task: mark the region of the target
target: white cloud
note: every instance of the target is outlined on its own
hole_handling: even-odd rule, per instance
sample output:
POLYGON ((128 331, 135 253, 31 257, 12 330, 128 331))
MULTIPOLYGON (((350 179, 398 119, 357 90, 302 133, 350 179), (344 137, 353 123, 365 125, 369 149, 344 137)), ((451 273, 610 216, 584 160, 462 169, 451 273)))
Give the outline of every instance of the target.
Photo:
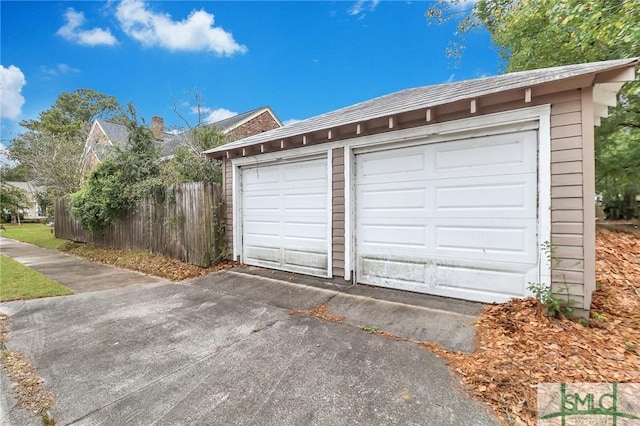
MULTIPOLYGON (((202 113, 207 114, 203 121, 208 124, 213 123, 234 116, 238 114, 237 112, 233 112, 224 108, 213 109, 205 107, 199 108, 202 113)), ((192 110, 193 112, 197 112, 197 110, 192 110)))
POLYGON ((115 45, 117 42, 116 38, 111 34, 110 29, 95 28, 88 30, 84 30, 80 28, 83 24, 85 20, 84 13, 75 11, 73 8, 69 8, 65 13, 66 24, 57 31, 57 34, 67 40, 82 45, 90 46, 103 45, 115 45))
POLYGON ((157 13, 148 9, 146 4, 141 0, 123 0, 117 7, 116 16, 124 32, 146 46, 159 46, 174 51, 212 51, 218 54, 229 56, 235 53, 243 53, 247 51, 247 47, 237 43, 234 39, 232 34, 219 27, 214 27, 214 15, 210 14, 203 10, 191 12, 187 19, 175 22, 169 14, 157 13))
POLYGON ((73 73, 79 73, 80 71, 79 69, 69 66, 68 64, 60 63, 53 67, 40 66, 40 71, 48 77, 54 77, 59 75, 63 75, 73 73))
POLYGON ((6 146, 4 144, 0 143, 0 166, 14 167, 17 163, 14 161, 9 159, 8 156, 8 150, 6 146))
POLYGON ((11 65, 6 68, 0 64, 0 87, 2 94, 0 97, 0 118, 6 118, 10 120, 16 120, 21 114, 21 109, 25 102, 25 98, 23 97, 21 92, 26 83, 25 76, 18 67, 11 65))
POLYGON ((376 8, 380 2, 380 0, 357 0, 347 11, 348 14, 354 16, 360 15, 364 15, 368 11, 373 12, 376 8))
POLYGON ((304 121, 305 120, 295 119, 288 119, 283 121, 283 125, 286 126, 297 123, 298 122, 304 121))

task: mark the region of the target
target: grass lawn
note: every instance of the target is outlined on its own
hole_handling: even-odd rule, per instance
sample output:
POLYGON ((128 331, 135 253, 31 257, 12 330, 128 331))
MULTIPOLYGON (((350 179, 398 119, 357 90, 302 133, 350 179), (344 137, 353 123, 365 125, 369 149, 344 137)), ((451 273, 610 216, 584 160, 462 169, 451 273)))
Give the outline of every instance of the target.
POLYGON ((50 249, 57 249, 68 241, 67 240, 55 238, 52 232, 54 229, 43 224, 29 224, 23 224, 20 226, 13 224, 4 224, 6 231, 0 231, 0 236, 2 236, 29 243, 42 247, 50 249))
POLYGON ((0 255, 0 301, 28 299, 73 294, 71 290, 59 283, 3 255, 0 255))

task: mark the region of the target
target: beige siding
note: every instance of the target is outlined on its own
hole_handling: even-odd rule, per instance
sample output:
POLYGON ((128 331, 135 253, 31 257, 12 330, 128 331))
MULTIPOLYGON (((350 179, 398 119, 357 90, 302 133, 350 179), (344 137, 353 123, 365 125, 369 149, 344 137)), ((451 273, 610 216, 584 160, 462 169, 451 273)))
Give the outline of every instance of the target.
POLYGON ((584 299, 584 259, 583 244, 584 240, 583 183, 582 171, 583 166, 582 104, 580 98, 552 103, 551 114, 551 210, 551 242, 554 247, 554 254, 552 279, 555 290, 566 287, 578 308, 589 308, 583 306, 584 299))
POLYGON ((223 185, 225 205, 225 234, 227 242, 228 258, 232 260, 233 254, 233 188, 232 184, 233 178, 233 171, 231 163, 231 160, 225 158, 222 165, 223 169, 222 177, 223 175, 223 185))
POLYGON ((336 148, 331 151, 332 157, 332 209, 333 213, 332 222, 332 234, 333 238, 332 253, 333 276, 342 278, 344 275, 344 262, 345 258, 344 241, 345 219, 344 200, 345 195, 344 190, 345 185, 344 176, 344 148, 336 148))
POLYGON ((583 249, 584 265, 583 296, 584 294, 583 305, 584 309, 590 309, 592 294, 596 289, 595 273, 596 265, 596 253, 595 242, 596 236, 595 221, 596 217, 595 200, 595 130, 594 116, 593 89, 591 86, 582 90, 582 118, 581 122, 582 126, 583 147, 583 168, 582 172, 584 193, 583 196, 583 211, 584 219, 583 234, 584 242, 583 249))

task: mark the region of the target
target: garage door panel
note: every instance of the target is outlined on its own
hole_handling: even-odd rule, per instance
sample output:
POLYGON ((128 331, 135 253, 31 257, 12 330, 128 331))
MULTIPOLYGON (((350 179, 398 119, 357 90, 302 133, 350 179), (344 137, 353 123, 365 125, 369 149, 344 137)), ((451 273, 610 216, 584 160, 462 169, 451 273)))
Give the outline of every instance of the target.
POLYGON ((405 154, 399 155, 391 163, 389 160, 389 151, 376 152, 367 154, 365 159, 357 164, 357 171, 358 175, 366 178, 367 182, 372 184, 381 183, 404 182, 419 181, 423 179, 425 167, 427 160, 424 152, 420 150, 408 149, 405 154))
POLYGON ((535 225, 524 226, 508 225, 506 224, 502 227, 476 225, 472 226, 466 225, 435 225, 435 254, 440 256, 457 257, 462 257, 470 259, 491 260, 502 262, 513 262, 536 263, 538 256, 536 246, 529 243, 536 238, 535 225))
POLYGON ((362 258, 358 267, 367 272, 359 277, 360 283, 450 297, 455 297, 486 302, 504 302, 523 295, 529 282, 534 281, 538 270, 530 265, 514 264, 505 266, 489 262, 475 262, 466 264, 461 261, 441 259, 431 261, 427 263, 420 263, 420 258, 406 259, 372 258, 362 258))
POLYGON ((284 222, 284 229, 282 233, 286 239, 293 238, 300 240, 308 241, 315 246, 322 244, 320 247, 326 248, 326 244, 327 228, 325 223, 318 221, 320 223, 313 223, 309 221, 303 222, 284 222))
POLYGON ((391 226, 384 224, 368 224, 362 226, 362 236, 359 240, 359 246, 361 250, 370 251, 376 251, 375 246, 386 246, 387 248, 406 249, 410 247, 423 249, 427 246, 426 237, 427 231, 426 226, 421 224, 413 225, 408 224, 391 226))
POLYGON ((526 284, 526 273, 501 270, 485 270, 477 268, 468 268, 457 266, 439 265, 436 269, 438 287, 443 290, 449 289, 453 291, 471 291, 477 293, 489 293, 498 294, 504 297, 508 298, 520 296, 524 293, 526 284), (487 291, 490 287, 491 291, 487 291))
POLYGON ((431 157, 433 160, 431 173, 438 177, 455 176, 465 176, 471 173, 476 176, 530 172, 536 171, 537 165, 536 156, 531 157, 531 147, 536 145, 537 131, 528 131, 514 134, 507 134, 442 143, 432 145, 431 157))
POLYGON ((297 187, 297 184, 305 184, 305 182, 313 182, 326 181, 326 161, 324 160, 316 161, 318 160, 310 160, 312 161, 295 162, 281 165, 282 174, 284 182, 293 182, 297 187))
POLYGON ((245 240, 251 243, 256 237, 265 236, 279 238, 280 234, 280 224, 279 220, 274 220, 270 221, 266 220, 253 220, 249 221, 246 221, 244 225, 245 240))
POLYGON ((258 266, 275 266, 279 265, 281 256, 280 249, 269 247, 257 245, 245 245, 245 263, 256 262, 253 264, 258 264, 258 266))
POLYGON ((284 195, 284 208, 288 211, 308 211, 315 212, 317 214, 326 208, 327 201, 326 192, 311 193, 306 192, 304 193, 284 195))
POLYGON ((260 195, 249 193, 245 194, 243 206, 244 211, 254 212, 259 213, 257 212, 279 211, 279 207, 280 201, 278 196, 268 195, 260 195))
POLYGON ((520 133, 455 141, 356 155, 356 265, 358 282, 433 294, 485 301, 501 301, 525 294, 527 281, 536 281, 538 267, 537 228, 537 138, 535 130, 520 133), (421 158, 422 170, 396 174, 409 158, 421 158))
POLYGON ((388 151, 382 151, 368 155, 366 159, 359 165, 361 175, 369 178, 376 177, 390 178, 394 179, 401 175, 400 179, 405 180, 410 179, 407 175, 413 172, 423 173, 425 166, 425 154, 420 150, 406 150, 400 155, 396 155, 397 161, 390 164, 388 161, 388 151))
POLYGON ((242 219, 243 261, 248 264, 316 275, 326 276, 328 269, 328 200, 327 163, 325 158, 291 163, 253 167, 242 169, 242 219))
POLYGON ((503 135, 479 142, 472 140, 468 141, 434 145, 435 159, 435 170, 438 172, 459 169, 461 173, 465 174, 470 169, 475 169, 477 170, 509 165, 520 167, 527 162, 524 146, 520 141, 511 137, 511 135, 503 135))
POLYGON ((411 188, 397 189, 393 190, 388 183, 378 189, 374 188, 367 189, 363 189, 358 197, 358 201, 361 205, 362 210, 376 209, 393 210, 398 209, 404 211, 407 209, 418 209, 422 210, 426 208, 426 196, 424 188, 411 188))
POLYGON ((384 282, 394 281, 414 284, 424 282, 425 272, 430 265, 419 262, 412 262, 404 260, 396 260, 384 258, 367 257, 363 257, 360 267, 368 273, 363 278, 365 281, 374 282, 382 280, 384 282))
POLYGON ((485 216, 488 212, 493 218, 498 210, 501 217, 508 215, 515 217, 535 217, 536 213, 533 204, 536 200, 537 179, 534 173, 527 175, 511 175, 508 179, 495 176, 479 178, 471 178, 457 179, 455 183, 451 179, 434 181, 434 204, 436 212, 445 214, 446 216, 466 214, 485 216))
POLYGON ((285 252, 285 265, 290 269, 295 269, 300 271, 300 269, 311 270, 317 270, 321 269, 325 266, 328 259, 326 253, 319 253, 286 249, 285 252))
POLYGON ((278 170, 268 166, 266 167, 256 167, 249 169, 245 169, 242 174, 242 182, 245 187, 249 187, 253 190, 260 190, 269 187, 269 184, 278 183, 280 174, 278 170))
POLYGON ((409 218, 390 216, 384 218, 367 218, 361 219, 358 228, 359 232, 357 242, 359 251, 373 252, 379 249, 385 251, 384 247, 375 248, 376 245, 388 245, 398 249, 406 246, 408 250, 420 249, 422 254, 438 254, 437 250, 456 246, 465 247, 473 247, 484 244, 486 254, 492 253, 491 247, 506 247, 499 255, 501 259, 510 254, 527 253, 526 261, 533 261, 538 251, 530 245, 530 241, 535 240, 536 232, 535 219, 501 219, 498 225, 495 219, 485 218, 475 218, 472 224, 465 218, 426 218, 413 217, 409 218), (390 221, 402 222, 393 225, 390 221), (517 242, 522 245, 516 247, 517 242), (466 246, 462 245, 466 240, 466 246))

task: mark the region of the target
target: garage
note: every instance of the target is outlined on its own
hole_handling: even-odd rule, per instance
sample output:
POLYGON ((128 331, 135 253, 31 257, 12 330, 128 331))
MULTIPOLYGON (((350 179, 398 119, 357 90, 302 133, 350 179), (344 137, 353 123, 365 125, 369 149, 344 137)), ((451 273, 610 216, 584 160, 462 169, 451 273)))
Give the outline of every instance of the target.
POLYGON ((617 94, 626 82, 634 81, 639 60, 632 58, 516 72, 477 79, 410 88, 394 92, 207 150, 207 158, 221 160, 225 206, 225 237, 230 259, 242 263, 325 277, 350 285, 360 284, 482 302, 500 302, 531 295, 529 282, 550 288, 557 294, 571 299, 575 310, 588 311, 595 288, 595 128, 617 102, 617 94), (544 251, 549 244, 553 249, 553 259, 544 251))
POLYGON ((328 175, 326 158, 289 162, 282 164, 250 166, 241 168, 242 190, 242 232, 243 262, 252 265, 327 277, 328 266, 328 212, 327 207, 328 175))
POLYGON ((486 302, 498 302, 525 295, 527 282, 536 282, 538 269, 537 226, 537 131, 521 132, 356 154, 356 270, 359 283, 486 302))

